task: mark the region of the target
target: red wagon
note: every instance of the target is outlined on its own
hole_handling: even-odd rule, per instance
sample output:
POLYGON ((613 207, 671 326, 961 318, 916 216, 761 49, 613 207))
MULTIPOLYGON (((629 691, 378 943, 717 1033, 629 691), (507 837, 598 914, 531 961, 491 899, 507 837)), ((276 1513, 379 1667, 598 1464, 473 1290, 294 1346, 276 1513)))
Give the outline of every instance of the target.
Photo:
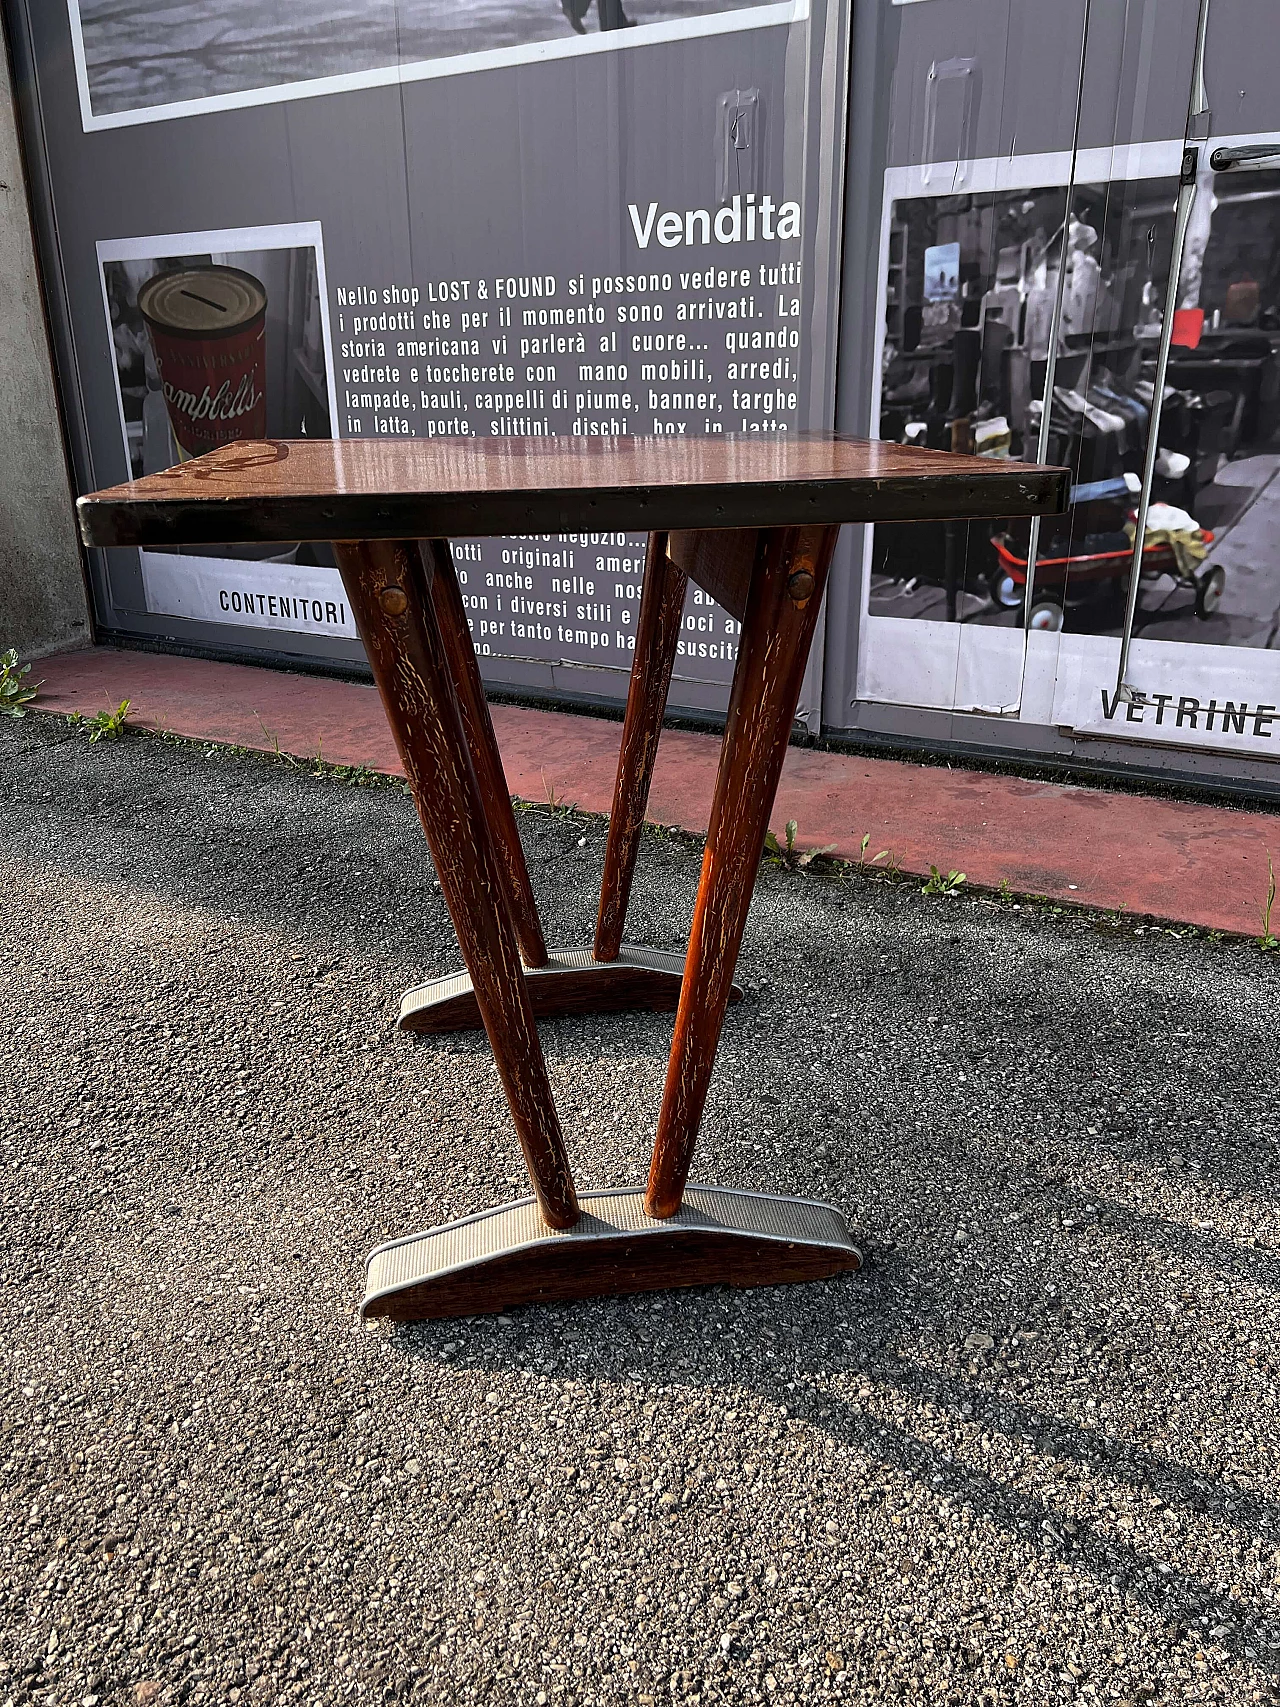
MULTIPOLYGON (((1039 555, 1029 627, 1054 632, 1063 628, 1066 608, 1095 598, 1103 584, 1110 584, 1118 599, 1124 595, 1133 551, 1128 544, 1121 548, 1069 555, 1039 555)), ((1225 572, 1220 565, 1208 565, 1192 573, 1183 572, 1169 543, 1148 543, 1143 552, 1141 574, 1144 580, 1170 576, 1178 586, 1194 591, 1196 616, 1206 621, 1219 608, 1225 587, 1225 572)), ((991 587, 993 599, 1006 608, 1020 608, 1024 602, 1026 582, 1026 555, 1019 556, 1008 534, 992 537, 997 564, 991 587)), ((1213 544, 1213 531, 1201 529, 1205 545, 1213 544)))

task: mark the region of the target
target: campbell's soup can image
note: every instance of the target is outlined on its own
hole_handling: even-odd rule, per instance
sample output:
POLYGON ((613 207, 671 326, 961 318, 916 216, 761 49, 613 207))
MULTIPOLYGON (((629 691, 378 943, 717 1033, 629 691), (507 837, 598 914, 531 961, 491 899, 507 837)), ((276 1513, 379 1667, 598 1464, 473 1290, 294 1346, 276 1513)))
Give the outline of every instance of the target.
POLYGON ((147 327, 180 460, 185 460, 234 441, 266 438, 265 287, 251 274, 231 266, 211 265, 195 269, 161 274, 139 289, 137 305, 147 327))

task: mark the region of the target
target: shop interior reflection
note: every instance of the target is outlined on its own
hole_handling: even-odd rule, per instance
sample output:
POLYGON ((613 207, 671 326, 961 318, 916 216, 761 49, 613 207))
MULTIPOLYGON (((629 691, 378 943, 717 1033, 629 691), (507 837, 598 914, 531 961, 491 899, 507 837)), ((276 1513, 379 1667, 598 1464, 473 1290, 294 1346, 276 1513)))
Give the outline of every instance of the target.
MULTIPOLYGON (((1076 188, 1068 220, 1065 188, 898 200, 890 219, 880 432, 884 438, 994 456, 1035 456, 1059 270, 1065 264, 1062 325, 1050 417, 1049 461, 1071 465, 1076 483, 1071 510, 1044 528, 1033 592, 1032 627, 1114 635, 1120 633, 1131 555, 1135 493, 1143 461, 1172 236, 1176 182, 1147 179, 1076 188)), ((1251 173, 1248 183, 1205 174, 1184 262, 1136 629, 1147 638, 1275 648, 1280 637, 1280 173, 1251 173)), ((1006 525, 880 527, 874 545, 869 610, 878 615, 1014 626, 1023 622, 1028 526, 1006 525)))

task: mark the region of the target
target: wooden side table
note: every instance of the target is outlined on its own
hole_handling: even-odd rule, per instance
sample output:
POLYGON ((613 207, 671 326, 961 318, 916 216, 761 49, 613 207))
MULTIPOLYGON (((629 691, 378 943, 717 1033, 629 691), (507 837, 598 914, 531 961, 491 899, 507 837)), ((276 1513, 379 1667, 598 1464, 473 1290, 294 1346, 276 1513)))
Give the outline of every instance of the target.
POLYGON ((466 972, 407 993, 400 1020, 425 1032, 483 1022, 506 1093, 535 1196, 381 1246, 368 1257, 363 1313, 402 1319, 480 1313, 527 1302, 698 1284, 769 1284, 831 1275, 860 1264, 842 1216, 825 1204, 687 1183, 763 842, 840 524, 847 522, 991 518, 1062 511, 1070 471, 820 435, 603 440, 271 441, 238 444, 78 501, 84 542, 99 546, 319 540, 332 542, 462 949, 466 972), (594 948, 550 951, 543 936, 448 543, 449 537, 582 531, 646 530, 649 542, 594 948), (684 963, 623 942, 623 930, 654 761, 690 578, 743 624, 692 929, 684 963), (648 1184, 577 1197, 535 1023, 544 1015, 633 1007, 677 1010, 648 1184))

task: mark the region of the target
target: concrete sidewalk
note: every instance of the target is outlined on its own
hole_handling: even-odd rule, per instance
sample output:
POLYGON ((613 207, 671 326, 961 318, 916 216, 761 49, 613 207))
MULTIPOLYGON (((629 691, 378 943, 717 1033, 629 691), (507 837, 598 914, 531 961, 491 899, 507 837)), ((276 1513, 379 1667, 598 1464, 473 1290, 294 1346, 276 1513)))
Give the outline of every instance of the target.
MULTIPOLYGON (((1185 923, 1234 934, 1257 935, 1267 887, 1269 854, 1280 866, 1280 815, 1133 795, 982 772, 791 748, 772 821, 780 839, 789 820, 797 822, 800 847, 829 847, 846 861, 879 854, 908 873, 961 869, 971 884, 1185 923)), ((132 723, 205 740, 399 773, 399 762, 375 691, 369 686, 252 667, 102 648, 42 659, 39 709, 93 713, 128 697, 132 723)), ((609 812, 621 726, 610 720, 499 704, 492 713, 511 793, 539 803, 551 798, 593 813, 609 812)), ((720 743, 712 736, 668 729, 659 747, 649 818, 699 834, 706 829, 720 743)))

